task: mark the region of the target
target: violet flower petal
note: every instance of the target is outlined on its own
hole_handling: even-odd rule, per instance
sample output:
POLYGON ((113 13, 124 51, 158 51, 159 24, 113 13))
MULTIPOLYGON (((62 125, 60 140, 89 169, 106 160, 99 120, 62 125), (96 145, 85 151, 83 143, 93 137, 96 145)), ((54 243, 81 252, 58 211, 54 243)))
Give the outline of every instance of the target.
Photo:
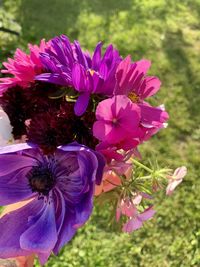
POLYGON ((48 252, 52 250, 55 245, 57 241, 57 236, 55 218, 54 208, 54 204, 55 203, 51 202, 46 205, 46 206, 41 215, 36 222, 32 225, 21 235, 20 240, 20 245, 22 249, 27 250, 33 252, 48 252))
POLYGON ((90 95, 91 94, 87 92, 85 93, 80 94, 75 104, 74 109, 76 115, 79 116, 83 115, 86 110, 89 103, 90 95))
POLYGON ((75 215, 71 210, 66 204, 66 202, 62 193, 58 188, 54 193, 54 200, 57 205, 56 214, 57 215, 55 215, 57 219, 56 222, 58 239, 54 247, 53 252, 57 255, 59 251, 63 245, 70 241, 73 236, 76 232, 74 228, 72 226, 75 222, 75 215))
POLYGON ((36 160, 21 155, 17 155, 3 154, 5 155, 0 155, 0 177, 3 176, 4 176, 17 170, 22 168, 36 165, 36 160))
POLYGON ((87 61, 83 52, 78 41, 74 41, 75 48, 78 60, 79 63, 80 61, 80 65, 81 63, 83 67, 84 66, 87 70, 88 68, 88 66, 87 61))
POLYGON ((16 174, 17 173, 11 173, 5 176, 0 177, 0 205, 2 206, 11 204, 27 199, 33 195, 31 188, 29 187, 27 178, 25 177, 30 168, 26 167, 21 170, 16 174))
POLYGON ((100 65, 101 59, 101 54, 102 42, 99 42, 96 47, 92 58, 92 69, 96 71, 98 71, 100 65))
POLYGON ((35 199, 26 205, 21 208, 11 212, 3 216, 0 220, 0 257, 3 258, 7 258, 19 256, 24 256, 32 254, 31 252, 23 249, 20 245, 20 237, 22 233, 28 229, 28 219, 32 214, 36 214, 40 211, 43 206, 43 202, 44 201, 35 199))
POLYGON ((74 64, 72 71, 72 78, 73 84, 76 90, 80 92, 82 92, 83 90, 83 92, 87 91, 87 74, 85 69, 79 64, 74 64))
POLYGON ((3 154, 11 153, 16 152, 22 150, 30 149, 34 147, 34 145, 30 145, 26 143, 20 143, 18 144, 10 145, 2 147, 0 147, 0 155, 3 154))

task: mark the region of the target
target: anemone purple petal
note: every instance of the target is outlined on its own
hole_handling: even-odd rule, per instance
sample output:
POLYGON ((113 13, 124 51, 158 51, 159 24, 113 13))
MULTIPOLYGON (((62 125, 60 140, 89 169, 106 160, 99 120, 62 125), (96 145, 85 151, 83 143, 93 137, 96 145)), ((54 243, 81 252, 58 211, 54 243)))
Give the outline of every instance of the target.
POLYGON ((0 220, 0 257, 3 258, 7 258, 11 257, 27 255, 31 254, 30 251, 25 250, 21 248, 20 242, 20 238, 24 231, 25 232, 28 228, 28 219, 30 216, 37 215, 38 213, 41 209, 43 205, 43 201, 41 200, 34 200, 32 201, 21 208, 11 212, 11 213, 4 215, 0 220))
POLYGON ((54 154, 49 156, 43 155, 39 148, 23 144, 13 145, 5 147, 0 150, 0 157, 4 163, 0 165, 1 180, 0 187, 0 192, 2 191, 0 198, 0 205, 5 204, 14 203, 26 199, 31 201, 23 207, 6 215, 0 219, 0 258, 14 257, 21 255, 29 255, 33 253, 37 254, 41 263, 45 263, 52 251, 58 253, 61 247, 69 241, 77 231, 77 228, 84 224, 90 216, 93 208, 93 196, 95 183, 101 182, 105 160, 99 153, 77 143, 73 143, 69 145, 59 147, 54 154), (11 170, 7 171, 3 164, 8 165, 11 170))
POLYGON ((30 227, 25 231, 23 233, 20 237, 20 245, 22 249, 36 253, 39 252, 45 253, 51 251, 52 249, 55 245, 57 241, 57 234, 55 218, 54 206, 54 202, 50 202, 50 204, 48 205, 44 205, 44 207, 41 211, 38 217, 39 218, 34 218, 34 220, 30 221, 30 227))
POLYGON ((5 176, 1 176, 0 179, 0 201, 1 205, 7 205, 21 201, 26 199, 32 196, 32 193, 31 188, 27 187, 27 183, 26 179, 23 179, 26 174, 30 171, 31 167, 28 167, 21 169, 17 174, 12 172, 5 176))

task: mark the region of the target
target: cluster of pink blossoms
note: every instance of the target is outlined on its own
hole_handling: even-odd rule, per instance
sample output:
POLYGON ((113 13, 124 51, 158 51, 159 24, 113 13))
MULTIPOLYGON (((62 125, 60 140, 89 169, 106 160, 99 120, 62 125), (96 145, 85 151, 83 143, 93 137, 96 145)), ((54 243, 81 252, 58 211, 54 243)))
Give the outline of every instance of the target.
MULTIPOLYGON (((152 97, 159 91, 161 83, 158 78, 147 74, 152 62, 147 60, 132 61, 130 55, 123 59, 113 45, 108 46, 102 56, 102 43, 98 43, 92 55, 82 50, 80 44, 75 40, 72 44, 66 36, 62 35, 47 42, 42 40, 39 46, 35 45, 29 45, 29 55, 17 48, 13 59, 3 63, 5 69, 1 71, 3 75, 0 79, 0 141, 2 146, 11 142, 26 142, 31 146, 37 146, 41 153, 48 157, 54 157, 59 147, 71 144, 89 149, 104 158, 105 164, 103 176, 99 179, 93 194, 107 197, 112 192, 115 199, 116 207, 116 222, 122 223, 122 230, 129 233, 141 227, 145 221, 151 218, 155 212, 152 205, 153 192, 161 188, 168 181, 166 192, 169 196, 187 173, 185 167, 178 168, 173 175, 169 169, 157 169, 147 167, 140 162, 141 157, 138 148, 143 142, 147 141, 160 130, 166 126, 169 117, 163 105, 153 106, 148 102, 148 98, 152 97)), ((47 188, 43 188, 44 184, 41 177, 37 177, 40 188, 35 184, 34 191, 45 192, 43 197, 47 198, 50 191, 55 189, 45 181, 47 188)))
POLYGON ((29 48, 30 54, 27 54, 20 49, 17 49, 14 56, 14 59, 8 58, 8 62, 4 62, 3 64, 6 69, 1 70, 2 73, 5 74, 13 75, 13 77, 9 77, 1 78, 0 81, 1 81, 0 88, 0 94, 1 94, 9 88, 11 88, 16 85, 18 85, 24 88, 29 87, 30 83, 34 81, 36 74, 40 74, 43 70, 43 66, 39 57, 40 53, 44 51, 48 47, 48 43, 47 43, 43 40, 42 40, 39 46, 29 44, 29 48))

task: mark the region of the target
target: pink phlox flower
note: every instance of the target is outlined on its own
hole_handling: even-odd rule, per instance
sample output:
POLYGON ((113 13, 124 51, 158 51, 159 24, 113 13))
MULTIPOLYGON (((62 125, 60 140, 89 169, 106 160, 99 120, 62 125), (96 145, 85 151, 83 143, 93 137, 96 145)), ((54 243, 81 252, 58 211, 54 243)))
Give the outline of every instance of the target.
POLYGON ((132 163, 128 161, 129 162, 119 161, 115 161, 113 160, 109 165, 108 163, 104 169, 104 171, 114 171, 116 174, 121 175, 125 175, 127 178, 128 179, 130 178, 132 171, 132 163))
POLYGON ((138 147, 134 147, 136 148, 132 149, 132 157, 136 158, 140 160, 142 160, 142 156, 139 150, 138 151, 138 147))
POLYGON ((29 48, 30 54, 27 54, 20 49, 18 48, 15 53, 14 55, 14 59, 8 57, 8 61, 3 63, 3 64, 6 69, 1 70, 2 73, 6 74, 13 75, 13 77, 6 77, 0 78, 0 95, 9 88, 18 85, 24 88, 28 86, 32 82, 34 82, 34 79, 36 75, 41 73, 43 69, 43 67, 41 61, 39 57, 39 53, 44 51, 47 46, 48 48, 48 43, 47 43, 43 40, 42 40, 39 46, 29 44, 29 48))
POLYGON ((130 143, 133 138, 137 138, 140 133, 139 127, 140 117, 140 110, 137 105, 131 102, 125 95, 119 95, 102 101, 98 105, 96 111, 96 116, 97 120, 93 126, 93 133, 95 137, 101 141, 105 141, 109 144, 113 144, 113 145, 117 144, 121 142, 127 142, 129 140, 130 143))
POLYGON ((177 168, 174 172, 172 176, 167 176, 168 180, 169 180, 168 185, 166 189, 166 193, 167 195, 171 195, 175 189, 182 181, 185 176, 186 176, 187 172, 187 168, 184 166, 177 168))
POLYGON ((150 207, 146 209, 141 213, 140 214, 137 210, 134 215, 135 216, 130 217, 130 218, 123 226, 122 231, 128 233, 130 233, 142 227, 143 226, 143 222, 147 221, 147 220, 151 219, 156 212, 151 205, 150 207))
POLYGON ((96 150, 103 154, 108 164, 113 160, 117 162, 125 162, 128 160, 133 156, 138 158, 141 159, 141 156, 136 146, 140 143, 139 142, 136 138, 133 138, 129 137, 131 138, 124 141, 113 144, 109 144, 106 140, 101 142, 96 146, 96 150), (128 146, 123 145, 127 142, 128 146), (128 142, 129 140, 129 144, 128 142))
POLYGON ((144 199, 150 199, 154 198, 150 195, 146 193, 142 192, 136 192, 133 197, 132 199, 132 203, 136 206, 140 204, 143 198, 144 199))
POLYGON ((127 198, 125 199, 121 199, 118 204, 116 212, 116 221, 120 221, 119 220, 122 214, 123 215, 124 215, 128 217, 132 217, 136 215, 137 213, 137 209, 135 205, 133 203, 131 199, 127 198))
POLYGON ((143 197, 141 193, 136 193, 132 200, 133 205, 135 205, 135 206, 140 204, 142 200, 143 197))
POLYGON ((99 144, 101 145, 97 145, 96 150, 100 152, 100 153, 104 155, 105 158, 107 163, 110 163, 113 159, 117 161, 122 161, 123 159, 123 155, 118 152, 116 147, 113 146, 109 147, 111 146, 105 147, 101 146, 102 143, 99 144))

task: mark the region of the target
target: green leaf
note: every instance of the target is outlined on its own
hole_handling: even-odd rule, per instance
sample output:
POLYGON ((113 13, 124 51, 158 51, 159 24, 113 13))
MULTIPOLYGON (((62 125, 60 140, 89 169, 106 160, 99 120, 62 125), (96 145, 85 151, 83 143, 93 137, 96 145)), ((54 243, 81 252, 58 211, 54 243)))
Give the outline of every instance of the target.
POLYGON ((52 99, 57 99, 61 98, 66 95, 67 92, 66 88, 60 88, 58 89, 49 95, 49 98, 52 99))

